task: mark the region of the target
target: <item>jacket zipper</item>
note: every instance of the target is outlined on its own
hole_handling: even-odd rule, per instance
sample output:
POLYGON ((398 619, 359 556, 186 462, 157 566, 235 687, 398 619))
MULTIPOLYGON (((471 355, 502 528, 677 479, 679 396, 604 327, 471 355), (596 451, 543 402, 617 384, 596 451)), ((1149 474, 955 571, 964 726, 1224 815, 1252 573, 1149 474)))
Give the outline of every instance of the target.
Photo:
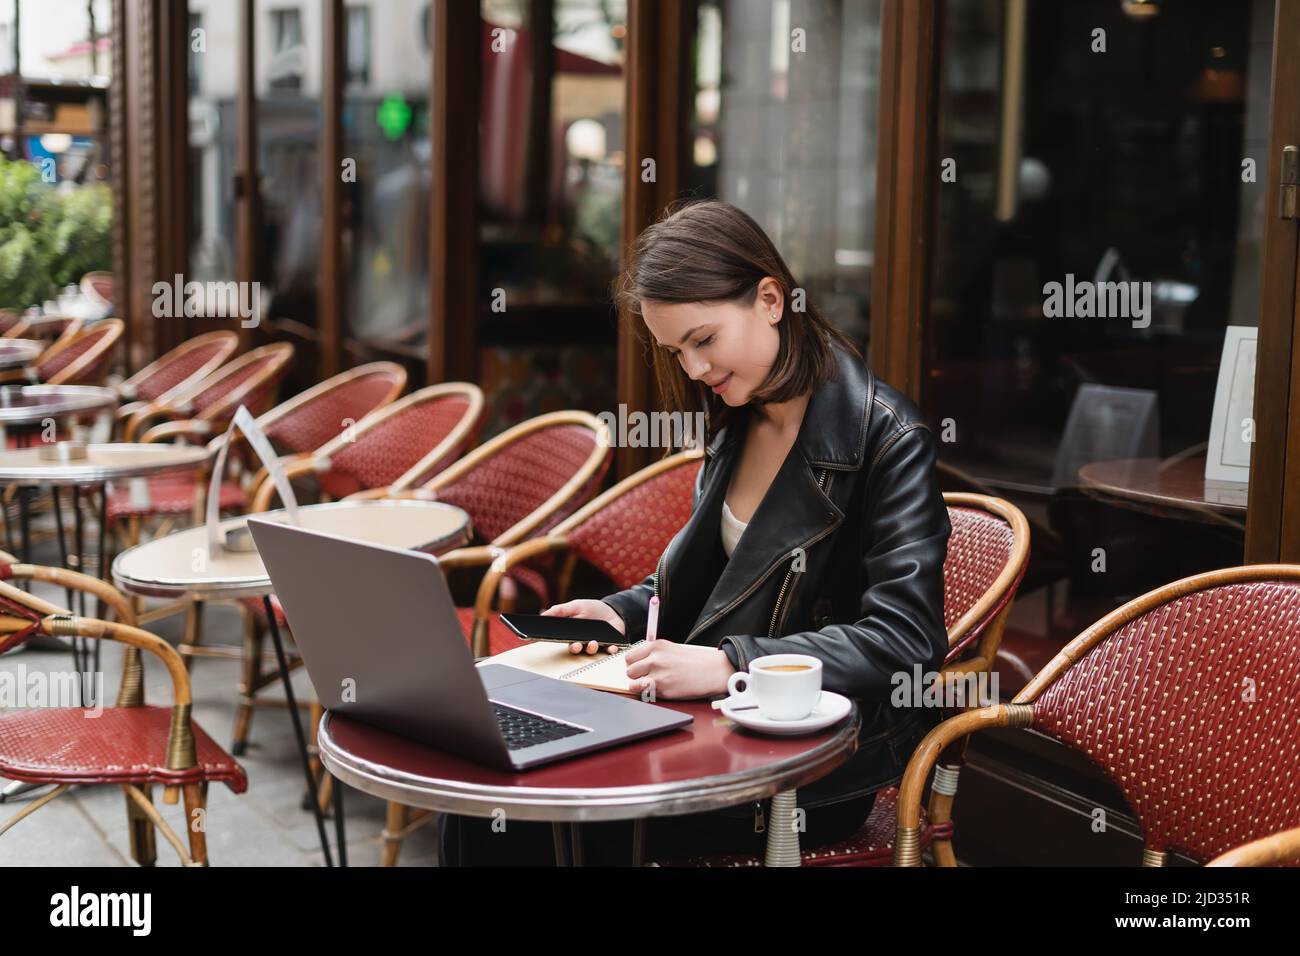
MULTIPOLYGON (((776 637, 778 618, 783 600, 786 596, 794 573, 794 564, 797 559, 792 557, 790 567, 778 593, 774 606, 770 623, 768 637, 771 638, 776 637)), ((819 488, 824 494, 826 482, 829 474, 828 469, 823 468, 818 479, 819 488)))
POLYGON ((660 597, 660 582, 663 581, 663 595, 660 599, 661 607, 666 599, 667 591, 667 583, 664 577, 664 563, 667 553, 668 547, 667 545, 659 560, 654 577, 654 587, 653 592, 656 597, 660 597))

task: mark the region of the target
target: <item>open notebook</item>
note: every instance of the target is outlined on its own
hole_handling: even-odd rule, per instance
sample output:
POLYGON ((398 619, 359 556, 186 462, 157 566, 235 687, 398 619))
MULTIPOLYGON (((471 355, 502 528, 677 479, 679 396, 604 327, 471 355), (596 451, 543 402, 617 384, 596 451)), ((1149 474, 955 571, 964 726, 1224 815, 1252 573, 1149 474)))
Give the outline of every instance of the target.
POLYGON ((490 657, 479 663, 501 664, 594 689, 632 695, 623 657, 635 644, 611 654, 602 651, 596 656, 571 654, 566 643, 536 641, 490 657))

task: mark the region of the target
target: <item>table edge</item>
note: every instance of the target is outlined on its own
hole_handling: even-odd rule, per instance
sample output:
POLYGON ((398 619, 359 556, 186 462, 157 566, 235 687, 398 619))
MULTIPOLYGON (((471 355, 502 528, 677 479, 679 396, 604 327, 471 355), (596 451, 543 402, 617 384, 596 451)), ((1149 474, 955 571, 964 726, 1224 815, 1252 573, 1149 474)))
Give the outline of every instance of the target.
POLYGON ((498 810, 518 820, 558 822, 590 822, 678 815, 713 810, 767 797, 816 781, 847 761, 856 752, 861 715, 855 702, 850 716, 839 727, 835 735, 816 748, 771 768, 760 768, 737 775, 722 774, 669 783, 616 788, 564 789, 486 786, 398 773, 343 751, 333 739, 328 726, 329 712, 322 717, 318 730, 318 753, 323 764, 337 779, 364 792, 418 808, 490 818, 498 810), (434 787, 413 783, 417 780, 434 782, 434 787))

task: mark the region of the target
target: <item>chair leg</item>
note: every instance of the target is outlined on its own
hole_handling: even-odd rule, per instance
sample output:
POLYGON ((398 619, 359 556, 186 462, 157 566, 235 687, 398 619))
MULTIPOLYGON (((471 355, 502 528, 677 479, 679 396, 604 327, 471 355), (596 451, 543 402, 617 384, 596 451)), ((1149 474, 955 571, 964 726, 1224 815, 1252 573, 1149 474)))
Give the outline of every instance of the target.
MULTIPOLYGON (((192 865, 192 860, 179 838, 149 799, 141 792, 140 788, 133 784, 123 784, 122 786, 128 797, 135 802, 140 811, 149 819, 177 853, 183 865, 192 865)), ((165 788, 164 802, 176 802, 168 799, 167 790, 172 788, 165 788)), ((189 795, 187 791, 186 800, 188 805, 189 795)), ((187 815, 187 830, 189 822, 187 815)))
POLYGON ((410 808, 398 802, 390 801, 387 807, 387 816, 383 836, 385 843, 381 862, 381 866, 388 867, 396 866, 407 823, 407 818, 410 808))
MULTIPOLYGON (((156 843, 154 827, 151 820, 140 808, 131 796, 126 794, 126 803, 128 822, 128 839, 131 857, 141 867, 153 867, 156 863, 156 843)), ((151 785, 142 785, 140 789, 145 799, 151 801, 151 785)))
MULTIPOLYGON (((963 737, 948 748, 940 757, 935 770, 927 812, 930 827, 951 821, 952 808, 958 788, 959 774, 965 759, 966 745, 969 738, 963 737)), ((938 867, 956 867, 957 863, 951 839, 935 837, 929 848, 938 867)))
POLYGON ((33 801, 0 826, 0 836, 5 833, 17 823, 57 797, 67 790, 70 785, 64 783, 48 793, 33 801))
POLYGON ((186 824, 189 836, 190 858, 193 865, 200 866, 208 866, 206 842, 206 792, 202 783, 185 784, 183 788, 186 824))
POLYGON ((187 648, 192 650, 200 645, 202 637, 202 623, 203 601, 190 601, 187 607, 185 631, 181 641, 179 650, 182 656, 187 672, 192 669, 193 656, 186 652, 187 648))
POLYGON ((264 631, 260 626, 254 613, 246 611, 241 681, 231 751, 232 755, 237 757, 245 754, 254 710, 254 695, 261 684, 264 631))

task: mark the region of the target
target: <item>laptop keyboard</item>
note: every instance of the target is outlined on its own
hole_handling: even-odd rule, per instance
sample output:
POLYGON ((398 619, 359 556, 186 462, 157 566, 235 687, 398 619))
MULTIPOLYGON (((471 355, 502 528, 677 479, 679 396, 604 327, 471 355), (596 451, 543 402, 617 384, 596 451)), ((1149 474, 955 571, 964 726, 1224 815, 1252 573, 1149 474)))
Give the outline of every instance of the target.
POLYGON ((512 708, 493 701, 496 719, 505 739, 508 749, 516 750, 588 732, 586 729, 512 708))

